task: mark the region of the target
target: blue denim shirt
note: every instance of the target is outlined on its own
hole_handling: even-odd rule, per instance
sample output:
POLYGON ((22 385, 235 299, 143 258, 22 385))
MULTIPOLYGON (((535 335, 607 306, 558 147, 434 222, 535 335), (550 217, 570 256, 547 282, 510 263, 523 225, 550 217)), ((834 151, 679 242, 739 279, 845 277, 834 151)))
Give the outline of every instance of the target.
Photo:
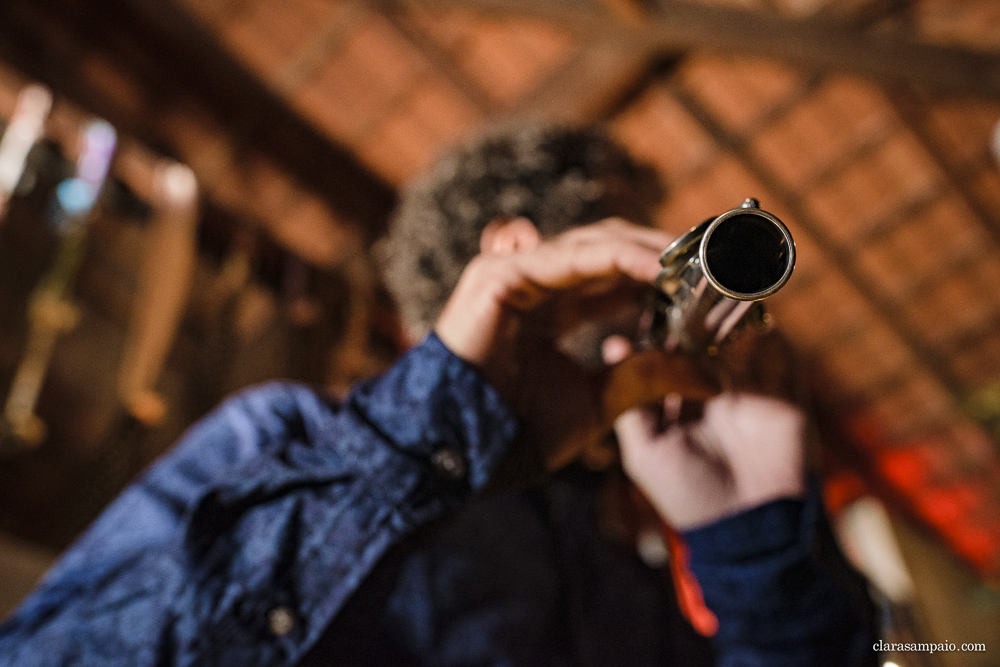
MULTIPOLYGON (((699 653, 679 626, 666 587, 637 561, 600 538, 589 510, 593 497, 588 479, 558 478, 540 489, 479 495, 515 439, 519 425, 491 387, 432 335, 382 376, 358 386, 340 406, 305 387, 275 382, 228 399, 125 491, 72 546, 0 630, 0 665, 104 665, 501 664, 697 664, 683 657, 699 653)), ((871 632, 839 575, 816 558, 813 535, 822 523, 816 502, 780 501, 688 533, 693 568, 721 625, 714 648, 725 665, 796 665, 869 664, 871 632)))

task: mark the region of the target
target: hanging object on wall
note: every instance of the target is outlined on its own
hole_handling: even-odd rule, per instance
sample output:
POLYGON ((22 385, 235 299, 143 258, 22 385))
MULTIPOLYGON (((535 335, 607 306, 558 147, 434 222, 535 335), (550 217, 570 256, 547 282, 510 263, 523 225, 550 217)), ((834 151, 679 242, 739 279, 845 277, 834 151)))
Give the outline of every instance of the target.
POLYGON ((6 449, 39 445, 45 438, 46 425, 35 413, 36 404, 47 373, 58 336, 75 327, 80 314, 72 299, 72 290, 84 253, 88 223, 105 181, 117 142, 116 131, 105 121, 94 121, 87 124, 81 132, 81 148, 74 176, 58 184, 49 220, 59 239, 54 261, 31 294, 28 307, 29 333, 26 348, 11 385, 0 425, 0 440, 6 449))
POLYGON ((156 387, 187 304, 196 262, 198 219, 198 186, 193 172, 185 165, 166 159, 139 160, 134 149, 122 155, 118 170, 134 174, 130 182, 151 205, 151 220, 147 229, 137 292, 134 298, 127 336, 119 366, 117 389, 122 408, 89 462, 88 485, 73 509, 77 525, 86 525, 125 486, 144 463, 143 453, 148 437, 167 418, 169 406, 156 387))
POLYGON ((14 112, 0 140, 0 224, 9 201, 21 180, 24 173, 28 153, 41 136, 52 105, 52 95, 46 87, 34 84, 26 87, 20 92, 14 112))
POLYGON ((139 289, 134 301, 128 335, 119 370, 118 391, 123 405, 130 415, 149 428, 158 425, 165 416, 166 408, 162 398, 156 391, 156 384, 172 344, 187 301, 196 260, 198 187, 194 174, 187 166, 171 161, 162 161, 155 170, 152 198, 154 212, 140 274, 139 289))

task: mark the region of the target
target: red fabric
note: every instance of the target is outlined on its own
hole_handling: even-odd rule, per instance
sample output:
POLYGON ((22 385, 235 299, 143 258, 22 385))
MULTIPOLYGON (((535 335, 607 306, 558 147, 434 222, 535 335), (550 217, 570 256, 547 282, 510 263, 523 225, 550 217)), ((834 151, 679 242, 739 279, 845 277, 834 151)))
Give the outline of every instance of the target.
POLYGON ((853 471, 843 468, 829 472, 823 482, 823 497, 826 508, 833 515, 837 515, 846 507, 863 496, 870 493, 868 485, 860 475, 853 471))
POLYGON ((669 563, 680 610, 699 634, 708 637, 714 636, 718 630, 718 621, 716 616, 705 604, 701 588, 696 578, 689 568, 690 556, 689 549, 682 536, 665 523, 660 526, 670 553, 669 563))

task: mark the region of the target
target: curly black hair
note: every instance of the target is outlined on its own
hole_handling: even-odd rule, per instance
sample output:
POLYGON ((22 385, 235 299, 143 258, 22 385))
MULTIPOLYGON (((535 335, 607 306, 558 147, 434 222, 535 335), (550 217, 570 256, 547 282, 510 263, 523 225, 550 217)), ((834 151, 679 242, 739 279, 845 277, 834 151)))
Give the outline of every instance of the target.
POLYGON ((639 163, 600 129, 533 125, 503 126, 485 132, 469 143, 444 155, 432 170, 406 189, 378 253, 386 283, 413 335, 422 336, 431 330, 467 263, 480 252, 480 233, 494 219, 524 217, 533 222, 543 238, 611 216, 621 216, 639 224, 652 224, 653 212, 665 193, 654 169, 639 163))

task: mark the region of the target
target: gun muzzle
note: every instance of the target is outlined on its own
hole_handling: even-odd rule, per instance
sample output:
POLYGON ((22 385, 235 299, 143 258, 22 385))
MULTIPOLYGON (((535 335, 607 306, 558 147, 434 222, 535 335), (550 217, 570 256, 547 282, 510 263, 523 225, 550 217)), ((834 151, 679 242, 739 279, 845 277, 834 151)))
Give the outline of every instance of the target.
POLYGON ((774 294, 788 282, 795 264, 795 245, 789 230, 776 216, 761 209, 758 200, 749 198, 739 207, 707 220, 682 235, 661 254, 660 262, 664 267, 655 282, 659 290, 650 328, 651 338, 657 343, 669 342, 688 352, 704 352, 721 342, 748 313, 753 312, 762 317, 763 309, 753 303, 774 294))

